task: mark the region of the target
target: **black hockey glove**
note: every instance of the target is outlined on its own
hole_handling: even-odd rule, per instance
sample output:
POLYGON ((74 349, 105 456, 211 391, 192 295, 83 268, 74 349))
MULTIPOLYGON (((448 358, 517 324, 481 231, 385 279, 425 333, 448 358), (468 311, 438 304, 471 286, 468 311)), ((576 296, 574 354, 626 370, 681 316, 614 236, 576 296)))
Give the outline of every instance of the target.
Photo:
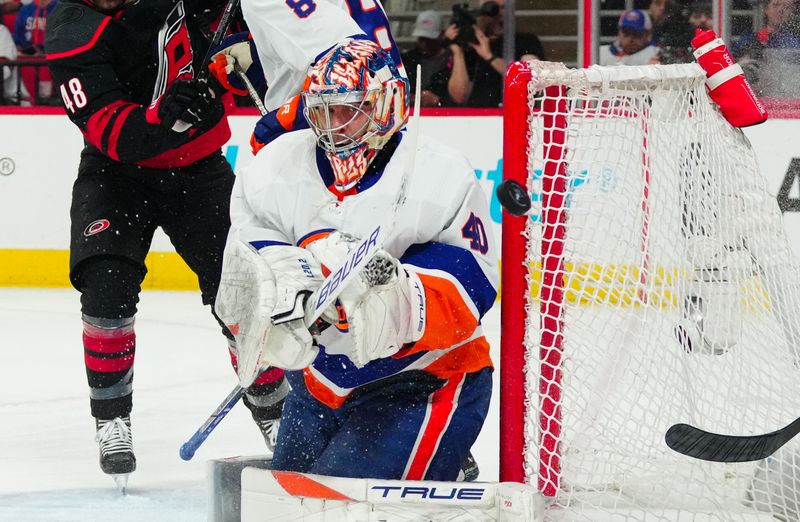
POLYGON ((190 80, 177 80, 170 85, 160 102, 158 108, 158 115, 161 126, 178 132, 182 132, 196 126, 208 128, 217 122, 224 114, 224 107, 220 99, 206 83, 194 79, 190 80))

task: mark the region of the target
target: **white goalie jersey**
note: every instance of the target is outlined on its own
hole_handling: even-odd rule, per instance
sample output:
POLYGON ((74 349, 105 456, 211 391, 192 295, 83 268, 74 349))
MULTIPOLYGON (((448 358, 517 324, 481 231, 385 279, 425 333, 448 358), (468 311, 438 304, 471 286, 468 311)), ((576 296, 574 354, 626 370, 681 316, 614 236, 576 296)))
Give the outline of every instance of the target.
MULTIPOLYGON (((349 341, 346 320, 323 331, 317 339, 321 351, 311 365, 303 370, 308 390, 322 402, 337 408, 355 387, 408 370, 423 370, 446 379, 456 373, 473 372, 491 365, 489 347, 479 325, 482 317, 496 301, 498 281, 498 254, 489 223, 488 204, 470 165, 459 152, 421 136, 413 170, 407 182, 405 202, 399 206, 393 228, 382 248, 401 262, 405 271, 413 271, 423 283, 427 303, 425 332, 419 340, 391 357, 377 359, 359 368, 341 354, 348 351, 340 345, 349 341)), ((231 203, 232 230, 228 241, 245 241, 256 251, 277 245, 308 246, 336 231, 362 238, 388 219, 410 159, 410 146, 403 133, 396 134, 397 148, 383 168, 367 174, 356 187, 341 195, 333 187, 333 173, 325 154, 317 146, 313 131, 305 130, 285 134, 264 148, 237 177, 231 203)))

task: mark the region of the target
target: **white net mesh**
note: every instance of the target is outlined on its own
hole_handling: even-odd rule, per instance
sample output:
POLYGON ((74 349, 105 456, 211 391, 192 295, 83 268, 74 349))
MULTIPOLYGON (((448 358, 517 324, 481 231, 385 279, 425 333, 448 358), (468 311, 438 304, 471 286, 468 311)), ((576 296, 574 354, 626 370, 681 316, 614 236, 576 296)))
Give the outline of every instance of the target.
POLYGON ((789 250, 775 198, 768 193, 747 138, 724 121, 706 95, 703 71, 695 65, 601 68, 566 70, 561 64, 532 63, 529 103, 534 105, 528 161, 528 188, 534 198, 534 213, 527 230, 533 292, 529 304, 525 471, 528 479, 552 497, 547 520, 800 520, 800 450, 794 440, 767 461, 734 465, 704 462, 677 454, 664 445, 664 435, 669 426, 682 421, 719 434, 752 435, 774 431, 800 416, 800 321, 800 291, 797 264, 789 250), (540 296, 550 311, 542 315, 540 296))

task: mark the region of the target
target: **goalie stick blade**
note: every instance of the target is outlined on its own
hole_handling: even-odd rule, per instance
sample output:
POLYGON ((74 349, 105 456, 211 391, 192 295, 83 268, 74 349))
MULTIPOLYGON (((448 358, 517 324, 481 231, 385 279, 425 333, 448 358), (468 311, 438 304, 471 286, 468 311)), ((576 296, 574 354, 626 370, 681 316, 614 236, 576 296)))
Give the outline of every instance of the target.
POLYGON ((726 463, 735 463, 761 460, 769 457, 800 432, 800 417, 785 427, 770 433, 751 436, 742 436, 718 434, 705 431, 687 424, 677 424, 670 427, 665 436, 665 442, 670 448, 679 453, 701 460, 726 463))
POLYGON ((237 384, 225 399, 215 410, 198 430, 193 434, 191 438, 182 445, 179 452, 181 459, 188 461, 192 459, 197 450, 221 421, 236 404, 244 394, 245 390, 237 384))

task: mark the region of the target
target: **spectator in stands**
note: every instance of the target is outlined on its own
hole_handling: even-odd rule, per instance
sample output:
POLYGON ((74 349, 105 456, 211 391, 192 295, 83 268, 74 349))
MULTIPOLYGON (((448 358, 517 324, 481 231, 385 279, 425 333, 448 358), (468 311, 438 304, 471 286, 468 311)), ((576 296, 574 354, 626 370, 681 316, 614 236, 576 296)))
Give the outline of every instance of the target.
POLYGON ((652 43, 662 49, 662 55, 671 57, 665 61, 670 63, 691 61, 691 55, 685 51, 690 47, 690 42, 694 34, 694 29, 689 22, 688 17, 689 8, 685 6, 687 0, 652 0, 648 10, 652 24, 652 43))
POLYGON ((47 18, 56 6, 57 0, 22 0, 22 5, 18 13, 13 35, 21 59, 42 61, 41 65, 35 64, 20 66, 19 72, 23 83, 31 94, 33 103, 38 104, 61 104, 60 99, 53 98, 52 80, 49 71, 44 62, 44 42, 47 18))
POLYGON ((732 47, 733 54, 738 56, 752 55, 754 50, 758 50, 768 47, 797 47, 797 9, 796 0, 768 0, 764 10, 764 25, 759 31, 741 36, 732 47))
POLYGON ((689 63, 695 61, 692 52, 691 41, 697 29, 713 29, 713 18, 711 0, 697 0, 690 5, 684 0, 653 0, 649 12, 658 17, 658 22, 651 17, 653 24, 653 35, 652 44, 659 48, 657 63, 665 64, 682 63, 689 63))
POLYGON ((659 50, 652 42, 652 25, 649 15, 644 10, 633 9, 624 12, 620 17, 618 24, 618 33, 617 38, 611 45, 604 45, 600 47, 599 60, 600 65, 645 65, 657 62, 659 50))
POLYGON ((795 86, 799 83, 796 72, 800 58, 795 50, 800 49, 800 28, 798 28, 798 0, 768 0, 764 10, 765 24, 759 31, 744 35, 735 42, 731 49, 732 53, 738 64, 742 67, 749 82, 755 87, 758 94, 769 96, 790 95, 782 90, 784 86, 778 84, 789 82, 795 86), (786 72, 795 73, 786 78, 782 78, 786 72), (770 69, 765 73, 764 68, 770 69))
POLYGON ((22 54, 29 55, 40 56, 44 54, 44 41, 47 17, 55 7, 57 2, 56 0, 34 0, 34 1, 20 7, 15 24, 13 37, 18 49, 22 54))
POLYGON ((689 22, 694 29, 710 30, 713 29, 713 12, 711 0, 698 0, 692 4, 689 13, 689 22))
POLYGON ((450 75, 449 62, 452 57, 445 47, 442 35, 442 19, 438 12, 432 11, 423 11, 418 15, 412 35, 416 40, 415 47, 402 54, 402 60, 409 77, 412 95, 416 84, 416 72, 417 64, 421 65, 421 105, 427 107, 437 107, 449 105, 449 96, 447 90, 448 79, 450 75))
MULTIPOLYGON (((502 57, 503 51, 503 18, 504 0, 482 0, 474 25, 470 26, 451 24, 445 31, 445 38, 453 57, 451 74, 448 83, 448 92, 454 104, 471 107, 498 107, 502 105, 503 77, 505 73, 506 63, 502 57)), ((543 47, 536 35, 528 33, 516 33, 515 38, 515 58, 519 60, 546 59, 543 47)))
POLYGON ((21 5, 21 0, 0 0, 0 13, 4 14, 11 13, 16 13, 19 9, 21 5))
POLYGON ((16 15, 21 5, 20 0, 0 0, 0 16, 2 16, 2 23, 11 31, 13 32, 16 15))
POLYGON ((15 45, 11 34, 8 28, 4 25, 0 24, 0 74, 2 74, 2 90, 0 90, 0 105, 8 105, 29 104, 26 100, 27 93, 24 87, 19 81, 17 67, 4 66, 3 62, 17 59, 17 49, 15 45))

